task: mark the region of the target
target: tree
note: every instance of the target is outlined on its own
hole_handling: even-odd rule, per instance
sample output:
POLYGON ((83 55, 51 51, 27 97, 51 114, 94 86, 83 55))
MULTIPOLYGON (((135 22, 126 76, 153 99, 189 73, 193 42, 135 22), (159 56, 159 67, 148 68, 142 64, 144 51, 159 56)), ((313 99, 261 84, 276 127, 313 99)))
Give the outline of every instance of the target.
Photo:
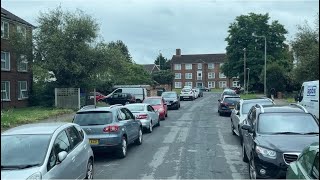
POLYGON ((230 78, 233 77, 239 76, 241 81, 243 82, 244 53, 243 49, 246 48, 246 67, 250 69, 250 81, 253 82, 253 89, 259 90, 263 90, 263 79, 260 75, 264 67, 264 53, 265 43, 263 38, 252 37, 252 33, 261 36, 266 36, 267 42, 267 65, 276 62, 280 62, 281 66, 290 68, 292 65, 292 58, 290 58, 290 53, 288 53, 288 45, 284 44, 285 38, 285 34, 287 34, 287 30, 277 21, 273 21, 269 25, 269 20, 270 18, 268 14, 260 14, 250 13, 247 15, 243 15, 236 17, 235 22, 231 23, 228 30, 229 34, 226 40, 228 44, 226 48, 227 53, 227 61, 222 68, 223 73, 230 78))
POLYGON ((111 41, 108 45, 109 48, 114 48, 119 49, 122 54, 124 55, 126 60, 131 63, 133 62, 132 58, 129 52, 128 47, 120 40, 115 41, 117 42, 111 41))
POLYGON ((267 80, 267 91, 269 92, 271 88, 276 88, 274 89, 278 92, 282 92, 287 89, 286 88, 286 87, 288 79, 286 72, 284 68, 285 67, 280 66, 276 63, 273 63, 267 66, 267 75, 268 73, 267 80))
POLYGON ((172 84, 172 83, 174 79, 174 75, 172 71, 170 70, 162 70, 160 71, 154 72, 152 75, 152 79, 160 84, 172 84))
POLYGON ((296 62, 296 66, 294 69, 294 76, 297 82, 301 83, 305 81, 308 81, 315 80, 319 79, 319 22, 316 22, 316 27, 314 28, 310 27, 308 23, 306 23, 302 26, 298 26, 298 32, 296 35, 295 39, 291 42, 295 56, 296 62))
POLYGON ((160 70, 166 70, 171 69, 171 60, 169 60, 166 58, 160 53, 154 62, 154 64, 159 65, 160 65, 160 70))

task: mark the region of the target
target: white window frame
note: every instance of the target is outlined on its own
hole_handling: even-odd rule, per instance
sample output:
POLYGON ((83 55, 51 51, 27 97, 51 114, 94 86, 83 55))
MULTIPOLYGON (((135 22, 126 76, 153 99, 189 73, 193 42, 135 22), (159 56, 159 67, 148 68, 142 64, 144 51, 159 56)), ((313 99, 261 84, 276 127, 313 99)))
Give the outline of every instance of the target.
POLYGON ((221 72, 219 72, 219 78, 223 79, 228 78, 221 72))
POLYGON ((233 81, 232 86, 233 87, 238 87, 238 85, 239 81, 233 81))
POLYGON ((227 87, 227 81, 219 81, 219 88, 222 88, 227 87), (222 85, 223 84, 225 85, 222 85))
POLYGON ((16 27, 17 29, 17 33, 21 34, 23 37, 23 38, 27 38, 26 37, 27 28, 25 26, 21 25, 17 25, 16 27))
POLYGON ((8 39, 9 37, 10 32, 9 34, 10 29, 9 24, 9 23, 5 21, 4 22, 1 18, 1 38, 4 39, 8 39), (8 31, 7 37, 5 37, 5 28, 4 27, 6 23, 8 28, 7 33, 8 31))
POLYGON ((220 69, 222 67, 224 63, 220 63, 219 67, 220 65, 220 69))
POLYGON ((1 81, 1 101, 10 101, 10 81, 1 81), (2 94, 4 91, 6 94, 6 99, 3 99, 2 94), (5 88, 3 91, 2 88, 2 83, 5 83, 5 88))
POLYGON ((185 69, 188 70, 192 70, 192 64, 185 64, 185 69))
POLYGON ((10 71, 10 52, 1 51, 1 70, 4 71, 10 71), (9 55, 7 56, 4 57, 8 57, 8 59, 2 59, 2 53, 7 54, 9 55), (5 63, 5 67, 2 67, 2 63, 4 62, 5 63), (8 64, 8 68, 6 68, 6 64, 8 64))
POLYGON ((198 69, 202 69, 202 63, 198 63, 197 65, 198 69))
POLYGON ((215 88, 215 81, 209 81, 208 84, 208 88, 215 88))
POLYGON ((208 72, 208 79, 214 79, 215 77, 215 73, 213 72, 208 72))
POLYGON ((175 79, 181 79, 181 73, 175 73, 175 79))
POLYGON ((185 73, 185 79, 192 79, 192 73, 185 73))
POLYGON ((174 64, 174 70, 181 70, 181 64, 174 64))
POLYGON ((182 88, 182 83, 180 82, 175 82, 175 88, 182 88))
POLYGON ((214 63, 209 63, 208 65, 208 69, 214 69, 214 63))
POLYGON ((20 72, 28 72, 28 63, 27 59, 25 55, 20 55, 20 58, 17 59, 18 63, 17 61, 17 70, 20 72), (23 63, 25 67, 25 69, 22 69, 21 66, 23 63))
POLYGON ((187 81, 186 83, 185 81, 185 86, 188 86, 193 87, 193 82, 189 81, 187 81))
POLYGON ((26 98, 28 98, 28 82, 26 81, 18 81, 18 92, 19 92, 18 96, 18 100, 28 99, 26 98), (20 88, 23 87, 21 85, 22 83, 26 83, 26 88, 24 89, 20 88), (22 92, 27 92, 27 95, 25 96, 24 97, 22 92))

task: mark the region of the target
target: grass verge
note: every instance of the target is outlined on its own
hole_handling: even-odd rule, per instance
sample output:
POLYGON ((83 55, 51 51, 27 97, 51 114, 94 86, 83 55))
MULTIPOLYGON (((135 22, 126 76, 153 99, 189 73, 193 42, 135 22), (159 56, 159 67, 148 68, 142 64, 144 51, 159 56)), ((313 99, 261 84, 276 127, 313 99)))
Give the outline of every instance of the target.
POLYGON ((1 114, 1 128, 10 128, 18 125, 32 123, 52 117, 59 115, 66 114, 74 112, 74 110, 70 109, 51 108, 47 107, 25 107, 27 108, 8 109, 10 110, 2 111, 1 114))

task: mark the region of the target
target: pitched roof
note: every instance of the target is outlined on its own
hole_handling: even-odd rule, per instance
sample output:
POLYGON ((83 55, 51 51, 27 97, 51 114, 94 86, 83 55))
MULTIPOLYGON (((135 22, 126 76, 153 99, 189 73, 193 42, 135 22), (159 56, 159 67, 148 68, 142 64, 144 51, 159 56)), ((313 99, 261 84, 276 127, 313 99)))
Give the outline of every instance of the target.
POLYGON ((153 70, 159 71, 160 70, 158 66, 154 64, 143 64, 144 69, 147 71, 151 73, 152 71, 153 73, 153 70))
POLYGON ((178 55, 173 55, 172 59, 172 63, 198 63, 202 62, 209 63, 220 62, 224 62, 226 59, 226 54, 224 53, 220 53, 222 54, 196 54, 184 55, 176 56, 178 55))
POLYGON ((24 24, 28 26, 34 27, 36 27, 26 21, 10 12, 5 9, 1 7, 1 17, 4 18, 17 22, 24 24))

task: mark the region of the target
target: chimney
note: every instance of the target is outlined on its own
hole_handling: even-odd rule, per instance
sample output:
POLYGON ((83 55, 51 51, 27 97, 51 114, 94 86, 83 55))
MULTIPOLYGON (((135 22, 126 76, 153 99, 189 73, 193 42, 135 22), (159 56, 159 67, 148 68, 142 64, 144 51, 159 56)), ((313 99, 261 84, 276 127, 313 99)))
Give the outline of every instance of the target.
POLYGON ((176 49, 176 56, 181 56, 181 49, 176 49))

